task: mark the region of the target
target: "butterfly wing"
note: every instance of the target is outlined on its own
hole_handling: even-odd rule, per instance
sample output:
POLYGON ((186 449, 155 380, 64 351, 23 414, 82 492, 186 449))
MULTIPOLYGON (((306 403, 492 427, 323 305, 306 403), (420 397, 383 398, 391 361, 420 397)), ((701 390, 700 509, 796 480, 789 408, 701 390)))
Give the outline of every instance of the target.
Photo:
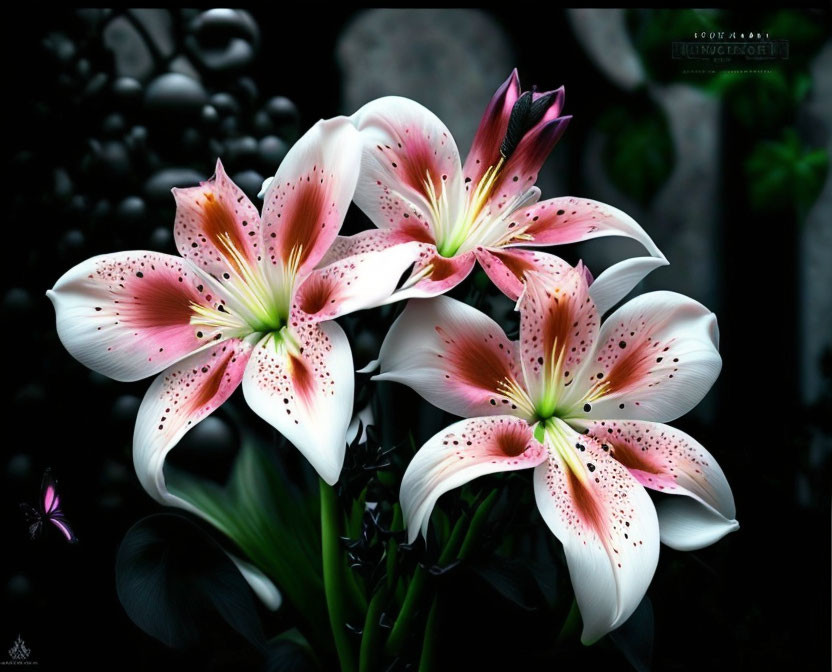
POLYGON ((47 468, 43 475, 41 491, 41 505, 42 513, 47 516, 55 512, 59 512, 60 500, 57 490, 57 483, 52 475, 51 470, 47 468))
POLYGON ((39 511, 27 504, 21 502, 20 508, 26 519, 28 526, 29 539, 34 540, 41 534, 43 518, 39 511))
POLYGON ((69 543, 76 543, 78 540, 67 520, 62 513, 58 512, 48 516, 46 519, 51 523, 57 527, 59 531, 63 534, 69 543))
POLYGON ((60 508, 60 497, 57 490, 57 480, 52 476, 51 469, 46 469, 42 481, 40 502, 41 510, 38 517, 36 534, 39 534, 44 521, 48 521, 59 530, 69 543, 76 543, 78 539, 60 508))

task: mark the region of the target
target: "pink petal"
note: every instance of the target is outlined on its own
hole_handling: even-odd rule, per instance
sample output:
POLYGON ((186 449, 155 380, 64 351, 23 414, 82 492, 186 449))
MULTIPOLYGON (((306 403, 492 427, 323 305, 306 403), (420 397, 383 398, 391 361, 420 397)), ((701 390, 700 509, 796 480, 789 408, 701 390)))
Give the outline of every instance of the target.
POLYGON ((156 374, 190 353, 223 336, 220 331, 191 325, 192 305, 217 306, 223 299, 211 293, 205 278, 188 260, 154 252, 132 251, 94 257, 79 264, 64 274, 47 294, 56 309, 58 335, 67 350, 85 366, 116 380, 132 381, 156 374))
POLYGON ((513 249, 494 249, 478 248, 475 252, 477 259, 489 277, 500 290, 515 302, 523 292, 525 274, 530 271, 534 271, 555 276, 562 275, 573 268, 557 256, 542 252, 513 249))
POLYGON ((432 438, 419 450, 411 461, 402 479, 400 499, 408 533, 409 543, 413 543, 420 531, 426 536, 430 515, 440 495, 483 475, 533 467, 547 461, 546 449, 534 439, 530 426, 522 419, 503 416, 494 416, 463 420, 452 425, 432 438))
POLYGON ((446 191, 450 210, 448 214, 449 221, 455 221, 465 203, 459 154, 453 138, 443 123, 431 112, 412 100, 398 97, 385 97, 370 102, 356 112, 351 118, 361 133, 364 149, 361 172, 355 196, 356 205, 380 228, 397 228, 406 217, 433 225, 431 191, 437 199, 446 191))
POLYGON ((146 393, 139 410, 133 440, 134 465, 140 481, 147 492, 159 502, 184 508, 199 513, 193 506, 168 491, 164 475, 164 462, 168 453, 190 429, 207 417, 223 403, 239 385, 252 350, 251 344, 238 339, 230 339, 203 350, 170 367, 156 378, 146 393))
POLYGON ((738 529, 734 499, 725 475, 713 456, 700 444, 686 433, 664 424, 633 421, 599 420, 576 423, 594 438, 644 486, 667 494, 684 495, 694 501, 679 511, 686 514, 681 521, 675 515, 663 519, 661 505, 659 507, 659 521, 663 542, 678 550, 694 550, 715 542, 731 531, 738 529))
POLYGON ((260 217, 255 207, 244 193, 226 174, 220 160, 218 160, 214 177, 197 187, 172 189, 177 207, 174 234, 177 247, 182 256, 191 260, 196 266, 218 277, 228 270, 240 270, 239 265, 244 262, 255 267, 260 254, 260 217))
POLYGON ((350 256, 366 253, 382 251, 392 246, 413 242, 419 242, 423 244, 426 250, 433 249, 435 245, 429 228, 419 224, 412 225, 407 224, 395 229, 374 229, 366 230, 351 236, 337 236, 327 253, 318 264, 318 269, 350 256))
POLYGON ((571 392, 576 405, 571 415, 576 418, 649 420, 659 422, 670 421, 691 410, 706 394, 718 376, 721 366, 721 359, 718 352, 716 318, 706 307, 680 294, 662 291, 641 295, 620 307, 603 324, 595 349, 571 392), (576 399, 593 385, 603 385, 603 396, 585 405, 576 399))
POLYGON ((456 286, 468 276, 475 264, 476 258, 473 252, 464 253, 453 257, 445 257, 438 254, 433 246, 428 247, 423 245, 419 260, 416 264, 411 276, 424 275, 416 282, 409 281, 400 289, 393 293, 387 303, 412 298, 429 298, 443 294, 456 286))
POLYGON ((624 236, 638 241, 655 257, 664 258, 660 251, 639 224, 624 212, 604 203, 582 198, 570 197, 560 197, 539 202, 528 207, 517 210, 511 218, 511 223, 517 224, 517 230, 533 239, 517 239, 512 244, 521 246, 536 245, 546 246, 572 243, 604 236, 624 236))
POLYGON ((257 346, 245 373, 243 387, 245 398, 252 410, 274 427, 299 449, 327 483, 334 484, 338 480, 345 455, 346 435, 352 414, 354 381, 352 356, 348 340, 342 329, 334 321, 302 326, 293 329, 290 336, 297 344, 293 347, 274 341, 278 336, 268 335, 257 346))
POLYGON ((400 278, 424 253, 422 243, 408 242, 378 250, 348 256, 327 266, 315 270, 303 279, 295 294, 291 320, 293 325, 334 319, 339 316, 363 309, 381 305, 389 299, 395 290, 400 278))
POLYGON ((511 201, 527 191, 534 186, 541 168, 546 159, 567 128, 571 116, 552 119, 545 118, 526 134, 500 170, 487 206, 496 215, 509 205, 511 201))
POLYGON ((312 269, 321 259, 337 236, 353 196, 360 166, 361 147, 359 135, 346 116, 316 123, 291 149, 281 164, 264 197, 262 236, 267 259, 273 263, 289 266, 296 262, 300 271, 312 269))
POLYGON ((381 372, 373 380, 392 380, 408 385, 432 404, 453 414, 465 417, 501 413, 532 416, 528 408, 520 408, 517 400, 504 393, 508 384, 522 386, 519 366, 516 361, 516 348, 496 322, 471 306, 447 297, 439 297, 429 300, 412 300, 390 329, 382 345, 379 357, 381 372))
POLYGON ((488 105, 482 118, 463 168, 463 174, 467 183, 476 185, 483 176, 488 167, 496 165, 500 158, 500 146, 505 136, 511 111, 513 106, 520 94, 520 84, 516 67, 507 79, 497 90, 488 105))
POLYGON ((537 505, 545 522, 563 545, 571 580, 583 622, 582 642, 591 644, 626 621, 640 603, 653 576, 659 556, 659 527, 654 506, 645 490, 625 468, 605 453, 593 438, 577 434, 560 423, 564 431, 562 444, 558 450, 550 448, 550 459, 535 470, 534 486, 537 505), (559 451, 571 450, 572 467, 562 458, 559 451))
POLYGON ((535 401, 543 403, 547 415, 555 409, 550 408, 554 399, 561 396, 559 391, 573 385, 576 374, 591 352, 599 329, 599 317, 588 292, 581 265, 558 275, 546 275, 533 271, 527 272, 525 290, 517 305, 521 313, 520 327, 521 360, 527 386, 535 401))

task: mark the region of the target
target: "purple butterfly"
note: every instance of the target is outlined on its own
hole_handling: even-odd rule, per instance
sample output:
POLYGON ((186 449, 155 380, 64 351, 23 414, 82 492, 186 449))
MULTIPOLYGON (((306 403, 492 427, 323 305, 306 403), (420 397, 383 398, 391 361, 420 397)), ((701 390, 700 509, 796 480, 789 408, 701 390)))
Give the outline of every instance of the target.
POLYGON ((20 507, 26 517, 29 528, 29 535, 32 541, 41 535, 44 521, 48 521, 57 527, 69 543, 76 543, 78 540, 60 508, 60 498, 57 491, 57 481, 52 477, 51 470, 47 468, 43 476, 39 510, 34 508, 27 504, 21 502, 20 507))

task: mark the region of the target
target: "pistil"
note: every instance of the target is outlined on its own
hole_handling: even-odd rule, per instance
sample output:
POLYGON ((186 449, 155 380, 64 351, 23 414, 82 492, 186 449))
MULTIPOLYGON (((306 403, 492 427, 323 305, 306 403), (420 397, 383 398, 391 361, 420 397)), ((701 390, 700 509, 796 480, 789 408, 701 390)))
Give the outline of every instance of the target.
POLYGON ((579 479, 582 484, 586 485, 588 478, 587 472, 576 451, 581 449, 581 443, 573 445, 570 433, 572 432, 564 422, 557 418, 548 418, 543 425, 547 448, 556 453, 567 466, 575 477, 579 479))

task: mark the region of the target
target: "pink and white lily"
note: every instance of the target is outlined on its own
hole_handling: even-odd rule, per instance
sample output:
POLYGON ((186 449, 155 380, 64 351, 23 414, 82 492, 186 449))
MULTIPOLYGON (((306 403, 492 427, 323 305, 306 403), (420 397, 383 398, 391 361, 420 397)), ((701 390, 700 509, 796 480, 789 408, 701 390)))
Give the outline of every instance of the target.
POLYGON ((160 502, 194 510, 188 503, 168 491, 163 471, 165 456, 190 429, 220 406, 241 383, 248 405, 294 444, 328 484, 337 482, 344 459, 346 432, 352 416, 354 377, 352 355, 345 333, 333 320, 340 315, 377 303, 396 288, 386 268, 409 250, 381 254, 359 254, 316 269, 338 233, 354 193, 361 153, 359 135, 347 117, 318 122, 290 149, 266 195, 262 216, 217 161, 215 177, 197 187, 173 190, 177 206, 174 235, 181 257, 147 251, 122 252, 89 258, 63 275, 48 293, 56 310, 58 335, 69 353, 89 368, 119 381, 133 381, 157 374, 139 409, 134 438, 134 466, 145 489, 160 502))
POLYGON ((714 458, 690 436, 665 424, 692 409, 711 387, 721 369, 715 316, 702 305, 679 294, 663 291, 644 294, 626 303, 600 324, 599 312, 591 297, 582 268, 563 265, 550 275, 530 272, 517 308, 520 312, 520 341, 511 342, 497 323, 472 307, 447 297, 410 301, 390 331, 380 351, 381 373, 374 379, 404 382, 437 407, 465 418, 432 437, 416 454, 402 479, 401 502, 411 542, 426 530, 432 509, 440 495, 481 475, 535 467, 534 486, 537 505, 546 524, 562 543, 583 622, 582 640, 589 644, 619 626, 637 609, 657 566, 660 540, 675 549, 696 549, 714 542, 738 527, 731 488, 714 458), (645 488, 683 497, 666 498, 655 507, 645 488))
POLYGON ((561 115, 565 90, 522 93, 516 69, 495 93, 484 114, 464 165, 450 131, 432 112, 408 98, 386 97, 369 102, 351 117, 363 137, 363 162, 354 202, 378 228, 338 239, 327 257, 331 260, 354 253, 383 249, 415 241, 420 245, 408 263, 415 263, 410 278, 387 301, 441 295, 462 281, 478 261, 492 280, 509 297, 516 300, 521 295, 524 275, 533 270, 546 271, 558 262, 547 253, 521 249, 517 246, 552 246, 612 235, 637 239, 653 256, 622 261, 599 277, 597 291, 611 307, 652 270, 668 262, 643 229, 627 214, 606 204, 584 198, 562 197, 539 202, 541 191, 534 185, 543 163, 564 132, 571 117, 561 115))

